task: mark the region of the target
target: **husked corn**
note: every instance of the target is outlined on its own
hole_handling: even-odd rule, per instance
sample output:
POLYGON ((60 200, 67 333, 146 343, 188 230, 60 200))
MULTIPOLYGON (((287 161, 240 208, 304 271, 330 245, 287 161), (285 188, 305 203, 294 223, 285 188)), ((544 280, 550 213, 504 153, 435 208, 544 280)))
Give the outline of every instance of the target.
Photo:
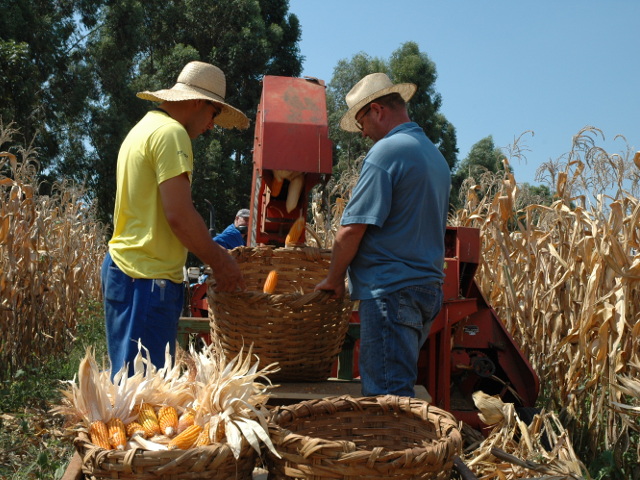
POLYGON ((204 428, 199 425, 193 424, 181 433, 171 439, 167 446, 169 450, 178 449, 188 449, 193 445, 204 428))
POLYGON ((194 424, 195 416, 195 412, 192 408, 188 408, 180 415, 178 423, 177 434, 182 433, 185 429, 194 424))
POLYGON ((125 426, 126 433, 129 439, 135 436, 140 436, 145 437, 146 433, 144 429, 140 423, 133 421, 125 426))
POLYGON ((92 443, 97 446, 103 448, 107 450, 111 450, 111 445, 109 441, 109 436, 108 429, 105 423, 101 420, 97 420, 90 424, 89 432, 89 436, 92 443))
POLYGON ((138 421, 145 431, 147 436, 151 437, 161 433, 160 427, 157 416, 153 408, 153 406, 147 403, 140 404, 138 415, 138 421))
POLYGON ((127 440, 127 438, 124 423, 118 418, 111 418, 107 423, 108 432, 110 445, 115 449, 124 450, 127 440))
POLYGON ((175 408, 171 406, 162 406, 158 412, 158 419, 160 427, 161 432, 165 435, 171 437, 177 433, 178 425, 178 417, 177 412, 175 408))
POLYGON ((303 232, 305 228, 305 221, 304 217, 298 217, 292 225, 286 237, 285 242, 285 246, 290 245, 294 245, 298 243, 303 232))
POLYGON ((193 446, 196 447, 205 446, 210 444, 211 443, 209 435, 210 429, 210 422, 207 422, 202 430, 199 434, 193 446))
POLYGON ((265 281, 263 288, 263 293, 272 294, 274 293, 277 285, 278 279, 278 274, 276 270, 271 270, 268 275, 265 281))

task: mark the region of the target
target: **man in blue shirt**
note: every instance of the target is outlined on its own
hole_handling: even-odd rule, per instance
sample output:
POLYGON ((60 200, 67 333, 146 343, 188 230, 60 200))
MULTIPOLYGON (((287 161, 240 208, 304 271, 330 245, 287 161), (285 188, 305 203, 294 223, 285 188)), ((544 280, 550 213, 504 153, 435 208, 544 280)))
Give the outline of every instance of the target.
POLYGON ((375 73, 362 78, 345 97, 348 108, 339 125, 344 131, 359 132, 375 142, 364 160, 360 176, 343 215, 333 246, 332 259, 327 277, 315 289, 331 291, 338 297, 345 293, 345 276, 348 272, 351 299, 360 301, 359 311, 361 326, 359 365, 363 396, 390 394, 413 397, 419 351, 442 304, 444 244, 450 189, 450 170, 445 159, 420 126, 409 119, 406 104, 418 88, 413 84, 394 84, 384 73, 375 73))
POLYGON ((237 212, 234 222, 227 227, 223 232, 215 236, 213 240, 220 245, 227 249, 232 249, 236 247, 246 245, 245 237, 250 213, 248 209, 242 209, 237 212))

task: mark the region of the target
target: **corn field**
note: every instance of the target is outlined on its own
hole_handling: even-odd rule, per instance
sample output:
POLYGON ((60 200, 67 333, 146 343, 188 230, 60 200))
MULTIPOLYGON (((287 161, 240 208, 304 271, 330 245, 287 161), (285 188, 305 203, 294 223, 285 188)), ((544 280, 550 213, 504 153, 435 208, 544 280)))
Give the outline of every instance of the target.
MULTIPOLYGON (((635 478, 640 478, 640 251, 640 152, 610 155, 596 144, 601 131, 587 126, 575 136, 571 152, 561 160, 544 164, 538 171, 538 178, 546 180, 555 193, 551 205, 539 204, 517 184, 505 156, 505 171, 466 180, 464 207, 450 216, 450 225, 480 228, 482 243, 482 261, 475 276, 480 289, 530 361, 541 380, 542 392, 538 405, 548 411, 555 411, 571 435, 571 442, 582 458, 591 458, 604 451, 612 451, 617 466, 635 478)), ((339 219, 357 177, 360 162, 355 162, 352 170, 336 183, 329 183, 326 190, 315 192, 312 204, 314 238, 322 239, 323 247, 330 247, 339 224, 339 219), (332 198, 330 216, 323 214, 328 198, 332 198)), ((517 144, 511 148, 510 160, 518 160, 523 152, 517 144)), ((496 478, 518 478, 500 473, 496 478)), ((483 478, 495 478, 485 471, 483 478)))
MULTIPOLYGON (((94 221, 93 211, 84 200, 85 193, 81 187, 67 183, 55 184, 50 195, 38 195, 36 154, 28 149, 23 149, 16 153, 0 152, 0 363, 0 380, 8 378, 20 369, 41 364, 59 353, 65 352, 73 341, 79 312, 78 308, 83 300, 100 297, 99 271, 106 247, 104 227, 94 221)), ((0 125, 0 145, 6 144, 14 132, 11 128, 0 125)))

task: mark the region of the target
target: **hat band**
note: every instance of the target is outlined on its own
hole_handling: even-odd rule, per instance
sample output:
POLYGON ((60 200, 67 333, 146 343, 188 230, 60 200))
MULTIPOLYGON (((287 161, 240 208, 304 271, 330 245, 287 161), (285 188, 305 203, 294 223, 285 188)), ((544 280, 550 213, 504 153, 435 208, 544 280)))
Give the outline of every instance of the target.
POLYGON ((189 90, 193 90, 206 96, 212 97, 220 102, 225 103, 225 98, 216 93, 200 87, 193 85, 181 82, 177 82, 172 89, 184 91, 189 90))

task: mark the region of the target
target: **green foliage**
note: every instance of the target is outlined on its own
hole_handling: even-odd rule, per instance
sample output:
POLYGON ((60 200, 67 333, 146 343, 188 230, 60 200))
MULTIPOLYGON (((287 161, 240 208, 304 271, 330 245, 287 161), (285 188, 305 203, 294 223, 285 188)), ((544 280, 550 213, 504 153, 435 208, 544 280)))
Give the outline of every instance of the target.
POLYGON ((73 16, 73 1, 53 2, 45 0, 3 0, 0 27, 3 39, 0 43, 0 118, 4 124, 15 122, 26 142, 16 139, 16 143, 34 143, 41 153, 40 159, 43 169, 49 167, 69 145, 74 144, 76 139, 68 135, 83 121, 83 112, 90 98, 87 91, 88 71, 83 68, 73 16))
POLYGON ((461 206, 460 192, 463 182, 468 179, 474 179, 477 183, 481 175, 487 172, 496 173, 500 171, 504 171, 502 160, 505 156, 500 149, 495 147, 492 135, 482 139, 473 145, 468 155, 458 166, 455 170, 452 176, 452 190, 450 198, 453 206, 457 208, 461 206))
POLYGON ((51 358, 44 363, 44 367, 17 371, 13 378, 0 383, 0 467, 0 478, 9 478, 17 480, 50 478, 55 479, 62 478, 68 462, 73 453, 72 439, 62 435, 63 419, 48 413, 49 409, 61 399, 60 389, 62 380, 71 380, 77 373, 79 364, 88 346, 94 346, 97 359, 106 359, 106 343, 102 303, 97 300, 92 300, 78 308, 78 326, 76 340, 68 356, 51 358))
MULTIPOLYGON (((120 144, 129 130, 153 104, 136 98, 135 92, 171 87, 185 64, 195 59, 219 65, 226 74, 227 88, 226 100, 253 119, 261 92, 260 78, 265 74, 274 75, 297 76, 301 71, 301 59, 297 43, 300 37, 300 27, 296 17, 287 13, 289 3, 284 0, 223 0, 215 2, 181 2, 121 0, 105 3, 91 20, 97 19, 99 27, 90 33, 87 44, 87 57, 92 62, 103 101, 92 107, 91 116, 95 127, 90 139, 95 155, 78 170, 72 162, 61 166, 61 172, 89 177, 92 189, 99 202, 102 219, 109 219, 112 212, 115 193, 115 165, 120 144)), ((251 188, 253 131, 251 127, 245 131, 215 129, 214 133, 194 142, 195 165, 193 195, 201 215, 207 215, 204 198, 216 205, 218 229, 230 222, 238 208, 247 206, 251 188), (222 182, 204 182, 203 178, 222 177, 222 182)))
POLYGON ((353 56, 351 60, 340 60, 334 70, 333 76, 327 90, 327 98, 330 129, 330 136, 336 147, 336 159, 338 176, 348 164, 367 152, 371 145, 370 141, 355 134, 341 131, 338 126, 340 119, 347 110, 345 96, 359 80, 370 73, 381 72, 386 73, 394 83, 410 82, 417 84, 418 90, 409 103, 409 113, 411 118, 423 128, 426 134, 436 145, 444 156, 451 169, 456 165, 458 152, 455 129, 439 111, 442 102, 441 97, 435 90, 435 81, 437 77, 435 65, 425 53, 419 51, 418 45, 414 42, 407 42, 394 51, 388 61, 378 58, 373 58, 362 52, 353 56))

